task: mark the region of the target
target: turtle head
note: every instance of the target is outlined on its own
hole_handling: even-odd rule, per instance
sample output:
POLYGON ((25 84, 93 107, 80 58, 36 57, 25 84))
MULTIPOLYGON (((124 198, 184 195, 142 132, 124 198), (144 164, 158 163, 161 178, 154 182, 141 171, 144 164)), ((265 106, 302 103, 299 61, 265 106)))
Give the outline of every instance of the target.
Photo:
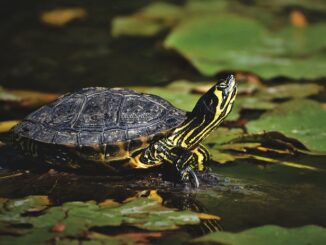
MULTIPOLYGON (((233 75, 231 75, 226 78, 219 80, 211 89, 200 98, 195 107, 193 111, 194 114, 212 114, 215 115, 216 119, 221 118, 219 119, 224 119, 230 112, 237 92, 237 88, 235 80, 233 75)), ((199 115, 192 115, 195 116, 199 115)))
POLYGON ((224 79, 220 80, 213 86, 199 99, 191 113, 188 114, 188 118, 178 127, 174 130, 173 134, 168 138, 175 145, 190 149, 194 148, 216 128, 226 117, 231 111, 233 103, 235 99, 237 91, 236 83, 234 77, 231 75, 224 79))

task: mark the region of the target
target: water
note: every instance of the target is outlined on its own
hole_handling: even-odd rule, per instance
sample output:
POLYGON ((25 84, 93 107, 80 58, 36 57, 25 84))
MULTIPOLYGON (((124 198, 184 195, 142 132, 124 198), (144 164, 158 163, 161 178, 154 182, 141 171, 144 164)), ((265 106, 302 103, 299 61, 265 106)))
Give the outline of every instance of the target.
MULTIPOLYGON (((88 86, 153 86, 166 84, 175 79, 184 78, 194 80, 201 80, 205 79, 186 61, 173 52, 165 52, 160 48, 162 36, 147 38, 138 38, 123 37, 116 40, 110 36, 110 21, 114 16, 128 14, 145 5, 151 1, 82 1, 77 4, 83 7, 90 13, 87 20, 70 24, 63 28, 48 27, 39 22, 38 16, 41 12, 59 6, 74 6, 76 1, 60 1, 42 2, 32 1, 5 1, 1 3, 0 44, 3 51, 0 57, 0 83, 2 87, 57 92, 65 92, 88 86)), ((153 174, 131 178, 114 179, 106 176, 91 176, 55 171, 44 168, 36 168, 32 166, 10 165, 10 155, 1 151, 1 176, 11 176, 0 180, 0 197, 17 198, 29 195, 48 195, 53 202, 58 205, 68 201, 104 200, 108 198, 121 201, 140 192, 155 190, 162 196, 165 205, 181 209, 200 210, 223 217, 219 224, 220 228, 227 231, 238 231, 267 224, 273 224, 289 227, 293 227, 311 224, 326 226, 326 208, 325 171, 311 171, 274 164, 261 166, 258 161, 236 161, 232 165, 218 166, 212 161, 212 169, 221 178, 216 185, 205 186, 195 190, 179 187, 163 182, 160 176, 153 174)), ((157 244, 186 241, 192 236, 204 233, 200 227, 167 233, 165 237, 154 239, 157 244)), ((298 155, 281 160, 308 163, 322 168, 326 157, 298 155)), ((6 110, 2 108, 1 120, 21 118, 31 111, 26 109, 6 110)), ((172 1, 180 5, 184 1, 172 1)), ((6 139, 6 135, 1 135, 1 139, 6 139)))

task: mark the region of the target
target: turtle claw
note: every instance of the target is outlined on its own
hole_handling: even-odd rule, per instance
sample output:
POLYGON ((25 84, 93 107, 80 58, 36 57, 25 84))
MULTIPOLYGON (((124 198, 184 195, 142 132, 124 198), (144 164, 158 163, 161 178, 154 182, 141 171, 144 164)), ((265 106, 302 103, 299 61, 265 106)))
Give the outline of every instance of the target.
POLYGON ((200 184, 197 176, 194 170, 189 166, 184 169, 180 171, 181 177, 181 181, 183 182, 187 182, 189 181, 191 185, 195 188, 199 188, 200 184))

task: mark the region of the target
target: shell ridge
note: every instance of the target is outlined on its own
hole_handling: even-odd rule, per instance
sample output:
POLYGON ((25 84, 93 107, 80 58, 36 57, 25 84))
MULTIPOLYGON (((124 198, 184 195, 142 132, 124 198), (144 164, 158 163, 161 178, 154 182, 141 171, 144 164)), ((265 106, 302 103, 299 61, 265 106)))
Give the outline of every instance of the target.
POLYGON ((86 97, 83 93, 83 100, 82 105, 79 111, 72 121, 71 122, 70 124, 72 129, 74 129, 74 127, 80 116, 85 107, 85 104, 86 106, 88 100, 87 99, 87 95, 86 97))

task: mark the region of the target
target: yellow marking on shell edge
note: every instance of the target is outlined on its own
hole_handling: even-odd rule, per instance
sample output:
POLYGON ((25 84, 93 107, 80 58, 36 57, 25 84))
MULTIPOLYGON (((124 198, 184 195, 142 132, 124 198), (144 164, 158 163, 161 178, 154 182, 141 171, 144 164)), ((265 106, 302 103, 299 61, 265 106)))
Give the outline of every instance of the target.
POLYGON ((155 165, 149 164, 145 164, 140 161, 140 155, 142 154, 138 154, 138 155, 134 157, 129 159, 128 165, 133 168, 138 169, 145 169, 150 168, 154 166, 156 166, 159 164, 153 164, 155 165))

